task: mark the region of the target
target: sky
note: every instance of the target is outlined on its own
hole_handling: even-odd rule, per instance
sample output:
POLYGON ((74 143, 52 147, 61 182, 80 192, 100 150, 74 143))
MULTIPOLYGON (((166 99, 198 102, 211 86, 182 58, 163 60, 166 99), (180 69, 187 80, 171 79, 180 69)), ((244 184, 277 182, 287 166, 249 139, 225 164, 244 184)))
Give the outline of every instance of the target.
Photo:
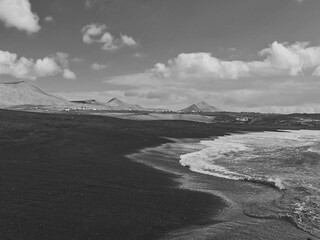
POLYGON ((136 103, 148 107, 159 107, 177 110, 196 102, 204 101, 225 111, 253 111, 287 113, 294 112, 320 112, 320 13, 320 0, 143 0, 0 0, 0 82, 9 82, 26 80, 48 92, 73 100, 95 99, 99 101, 107 101, 115 97, 130 103, 136 103))

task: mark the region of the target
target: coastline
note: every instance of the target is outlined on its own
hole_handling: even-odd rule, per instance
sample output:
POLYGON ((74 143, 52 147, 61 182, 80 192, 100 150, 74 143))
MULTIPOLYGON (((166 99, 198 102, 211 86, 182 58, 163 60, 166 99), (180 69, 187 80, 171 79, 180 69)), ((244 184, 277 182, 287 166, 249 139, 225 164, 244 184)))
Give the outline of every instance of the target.
MULTIPOLYGON (((0 110, 0 130, 2 138, 0 140, 0 169, 1 173, 0 190, 1 204, 0 235, 2 239, 48 240, 127 239, 193 239, 209 239, 219 233, 218 239, 232 239, 235 235, 222 236, 223 233, 238 234, 251 229, 256 240, 277 223, 279 230, 288 229, 298 236, 306 236, 290 224, 282 220, 269 220, 249 218, 242 213, 242 206, 236 203, 233 208, 225 208, 226 201, 238 196, 248 197, 242 190, 250 189, 255 193, 263 192, 257 185, 212 177, 191 172, 178 164, 181 174, 160 171, 144 164, 134 162, 125 157, 129 154, 140 152, 147 149, 160 147, 164 144, 174 144, 173 139, 189 139, 192 149, 196 140, 242 131, 236 128, 224 128, 201 123, 177 121, 142 122, 116 119, 100 116, 60 114, 31 113, 0 110)), ((263 128, 255 128, 254 130, 266 130, 263 128)), ((266 187, 270 191, 276 190, 266 187)))
POLYGON ((190 169, 179 164, 180 155, 203 149, 203 147, 198 143, 202 140, 212 140, 215 138, 201 139, 170 139, 174 142, 162 144, 161 146, 144 149, 127 157, 134 161, 139 162, 162 171, 178 175, 176 180, 179 184, 179 188, 203 192, 218 196, 226 202, 226 207, 218 213, 211 214, 212 223, 200 226, 196 224, 187 228, 176 230, 165 235, 164 239, 188 239, 196 237, 198 239, 302 239, 315 239, 317 238, 300 229, 289 218, 282 218, 278 219, 270 216, 262 217, 257 217, 249 213, 248 207, 251 204, 267 204, 281 197, 284 192, 270 184, 265 184, 258 182, 239 181, 217 177, 190 171, 190 169))

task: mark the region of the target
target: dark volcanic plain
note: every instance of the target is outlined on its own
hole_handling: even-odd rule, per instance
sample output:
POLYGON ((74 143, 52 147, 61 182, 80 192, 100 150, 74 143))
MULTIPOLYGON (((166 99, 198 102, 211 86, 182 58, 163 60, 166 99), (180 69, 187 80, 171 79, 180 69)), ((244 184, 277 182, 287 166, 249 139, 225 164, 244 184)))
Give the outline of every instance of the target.
POLYGON ((47 114, 0 110, 0 239, 49 240, 130 239, 153 239, 161 236, 167 232, 194 224, 205 224, 209 219, 210 214, 225 207, 225 203, 218 197, 200 192, 178 189, 174 180, 176 176, 165 173, 127 159, 125 155, 146 147, 156 146, 169 141, 162 137, 185 138, 202 138, 212 136, 218 136, 242 130, 258 131, 263 130, 274 130, 275 126, 268 127, 264 124, 210 124, 182 121, 131 121, 99 116, 68 114, 47 114))

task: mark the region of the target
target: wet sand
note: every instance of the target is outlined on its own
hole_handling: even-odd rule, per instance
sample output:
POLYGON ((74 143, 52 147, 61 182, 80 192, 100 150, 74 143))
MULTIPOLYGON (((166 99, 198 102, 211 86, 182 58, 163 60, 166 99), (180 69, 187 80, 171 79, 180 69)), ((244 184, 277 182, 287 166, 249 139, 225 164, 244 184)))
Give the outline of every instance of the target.
MULTIPOLYGON (((204 177, 198 174, 184 175, 190 177, 189 181, 183 181, 179 174, 162 171, 131 160, 125 156, 144 149, 170 142, 166 137, 177 138, 201 138, 213 136, 219 136, 242 129, 229 127, 225 128, 201 123, 178 121, 165 121, 141 122, 117 119, 100 116, 92 116, 65 114, 47 114, 19 112, 0 110, 0 239, 12 240, 21 239, 29 240, 134 239, 155 239, 159 238, 184 239, 212 239, 212 231, 218 232, 216 226, 223 227, 219 230, 221 234, 231 234, 229 238, 224 235, 216 239, 232 239, 233 233, 247 232, 245 217, 235 203, 235 211, 226 210, 229 204, 220 193, 227 190, 236 196, 239 185, 218 178, 204 177), (180 187, 182 183, 201 183, 200 185, 180 187), (240 220, 235 222, 228 221, 228 217, 240 220), (213 190, 207 186, 215 186, 213 190), (202 191, 194 191, 197 187, 202 191), (203 190, 204 185, 207 189, 203 190)), ((274 220, 253 220, 257 234, 263 234, 266 226, 274 227, 274 220), (256 223, 261 221, 267 221, 265 225, 256 223)), ((296 228, 284 221, 279 221, 285 223, 285 229, 281 224, 276 226, 284 231, 296 228)), ((256 127, 249 130, 261 130, 265 128, 256 127)))

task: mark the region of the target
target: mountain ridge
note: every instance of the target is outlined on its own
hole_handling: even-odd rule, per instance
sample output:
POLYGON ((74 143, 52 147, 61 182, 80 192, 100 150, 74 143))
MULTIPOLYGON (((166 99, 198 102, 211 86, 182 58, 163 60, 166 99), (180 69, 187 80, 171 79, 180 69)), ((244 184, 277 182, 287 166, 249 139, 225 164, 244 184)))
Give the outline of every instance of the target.
MULTIPOLYGON (((117 111, 130 111, 153 112, 173 112, 167 109, 144 107, 138 104, 130 104, 115 97, 106 102, 102 101, 97 101, 94 99, 89 99, 74 101, 69 101, 66 99, 46 92, 28 81, 20 80, 22 81, 8 82, 0 82, 0 108, 10 108, 18 106, 23 108, 23 106, 43 106, 61 109, 61 110, 66 109, 100 110, 117 111)), ((200 112, 214 112, 221 111, 218 108, 211 106, 205 102, 199 102, 201 103, 194 104, 186 108, 179 111, 180 112, 189 113, 200 112)))

